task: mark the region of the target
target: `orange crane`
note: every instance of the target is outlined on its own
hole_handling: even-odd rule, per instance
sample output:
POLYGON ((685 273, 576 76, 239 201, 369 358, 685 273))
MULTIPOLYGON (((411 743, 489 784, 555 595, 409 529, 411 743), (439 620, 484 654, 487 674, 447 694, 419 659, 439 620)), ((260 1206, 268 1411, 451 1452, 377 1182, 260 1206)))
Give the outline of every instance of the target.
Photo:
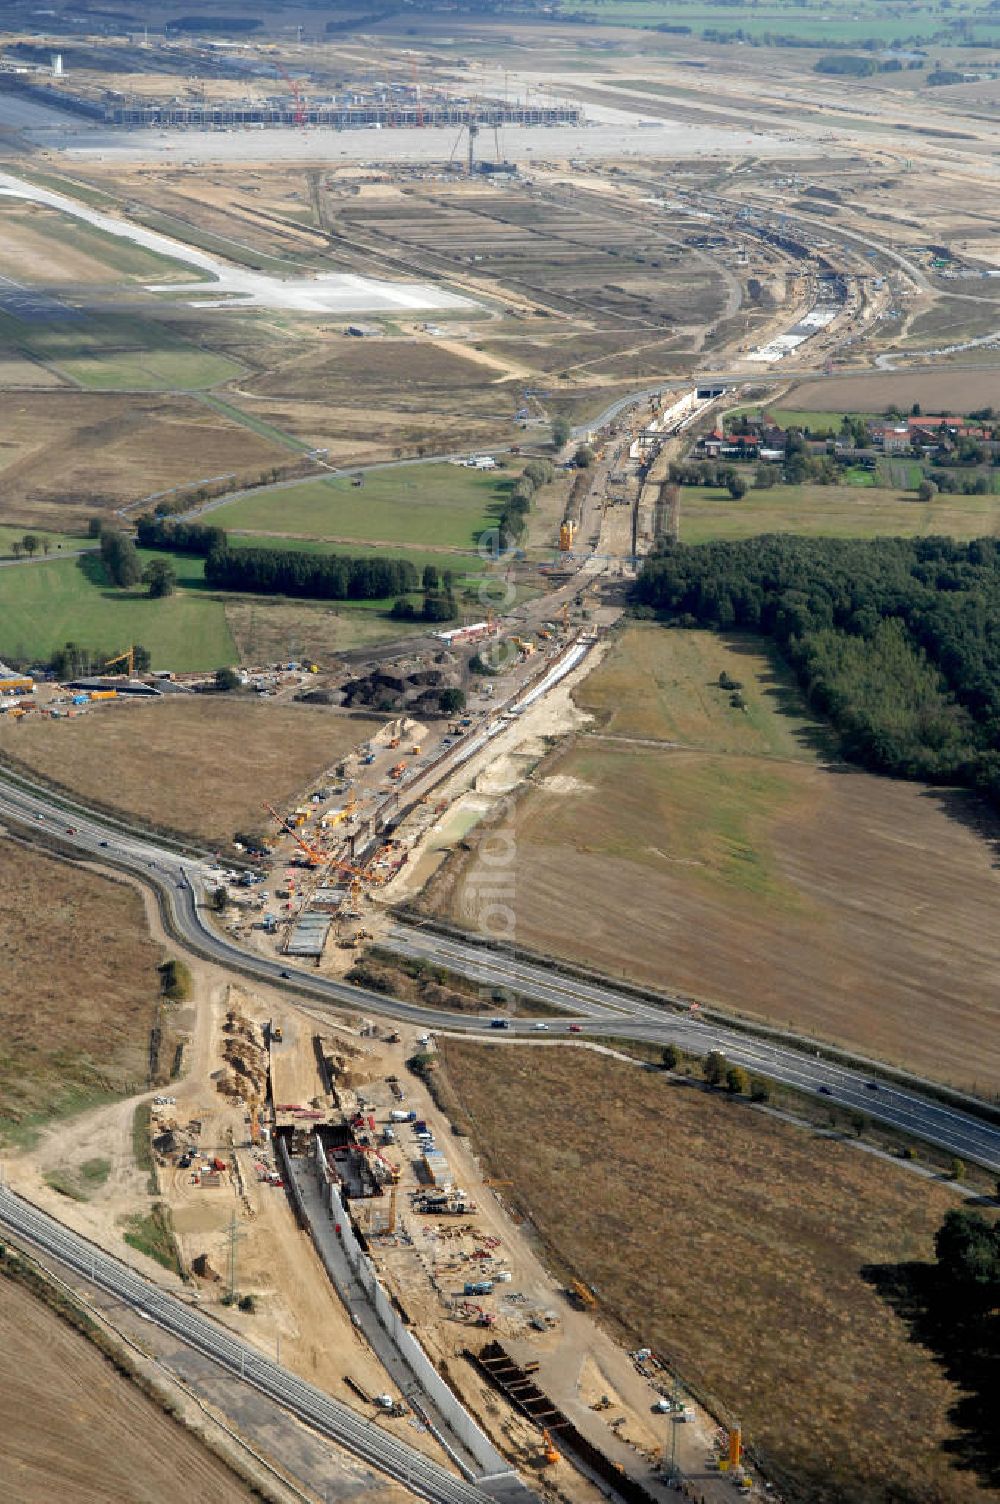
POLYGON ((292 837, 308 858, 310 866, 316 867, 321 866, 333 867, 349 874, 354 878, 376 884, 383 884, 386 879, 382 875, 373 873, 368 870, 355 867, 334 857, 328 853, 302 839, 291 822, 265 801, 263 806, 292 837))
POLYGON ((293 838, 309 859, 311 865, 318 865, 328 860, 327 855, 305 841, 299 836, 293 824, 276 810, 269 803, 264 802, 263 806, 293 838))

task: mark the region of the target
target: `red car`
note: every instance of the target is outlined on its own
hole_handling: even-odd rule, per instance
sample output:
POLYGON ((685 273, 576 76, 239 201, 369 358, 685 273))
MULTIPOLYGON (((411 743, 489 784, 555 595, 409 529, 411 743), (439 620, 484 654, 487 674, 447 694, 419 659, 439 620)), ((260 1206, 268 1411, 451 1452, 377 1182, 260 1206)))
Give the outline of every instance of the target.
POLYGON ((574 1033, 578 1033, 582 1032, 582 1026, 578 1023, 570 1023, 569 1028, 569 1032, 574 1033))

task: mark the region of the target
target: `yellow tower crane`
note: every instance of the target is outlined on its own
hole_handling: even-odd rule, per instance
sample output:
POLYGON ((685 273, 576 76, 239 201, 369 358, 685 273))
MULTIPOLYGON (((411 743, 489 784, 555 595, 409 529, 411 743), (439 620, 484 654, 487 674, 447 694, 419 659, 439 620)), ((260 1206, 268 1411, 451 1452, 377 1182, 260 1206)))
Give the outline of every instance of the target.
POLYGON ((135 644, 129 646, 127 650, 120 654, 104 662, 104 668, 109 668, 114 666, 123 662, 127 662, 127 672, 129 679, 134 675, 135 667, 135 644))

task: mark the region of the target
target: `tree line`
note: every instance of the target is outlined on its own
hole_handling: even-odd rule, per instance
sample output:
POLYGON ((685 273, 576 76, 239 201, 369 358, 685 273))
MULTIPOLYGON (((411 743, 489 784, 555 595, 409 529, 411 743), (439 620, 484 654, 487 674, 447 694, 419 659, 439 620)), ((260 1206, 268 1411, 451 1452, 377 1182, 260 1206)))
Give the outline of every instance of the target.
POLYGON ((145 515, 138 519, 136 533, 138 545, 143 548, 154 548, 206 557, 214 550, 228 547, 227 535, 223 528, 179 521, 167 521, 160 517, 145 515))
POLYGON ((377 599, 404 594, 417 588, 418 574, 409 560, 386 558, 357 558, 264 548, 233 549, 226 547, 213 550, 206 558, 204 575, 207 586, 218 589, 319 599, 377 599))
POLYGON ((526 518, 537 490, 552 480, 555 472, 551 461, 544 459, 534 459, 529 462, 513 485, 505 502, 498 522, 499 540, 499 552, 505 552, 517 546, 523 539, 527 526, 526 518))
POLYGON ((748 629, 772 637, 794 669, 812 708, 828 718, 840 735, 844 755, 873 770, 900 776, 961 783, 985 792, 1000 806, 1000 554, 992 538, 963 543, 944 538, 849 540, 764 536, 738 542, 689 545, 665 541, 647 561, 635 588, 637 600, 681 625, 748 629))
MULTIPOLYGON (((120 648, 97 649, 69 641, 51 655, 49 666, 57 679, 62 682, 93 675, 122 676, 128 673, 128 662, 120 662, 109 668, 105 666, 108 661, 120 653, 120 648)), ((135 672, 140 674, 149 671, 151 660, 150 651, 141 644, 135 644, 133 648, 135 672)))

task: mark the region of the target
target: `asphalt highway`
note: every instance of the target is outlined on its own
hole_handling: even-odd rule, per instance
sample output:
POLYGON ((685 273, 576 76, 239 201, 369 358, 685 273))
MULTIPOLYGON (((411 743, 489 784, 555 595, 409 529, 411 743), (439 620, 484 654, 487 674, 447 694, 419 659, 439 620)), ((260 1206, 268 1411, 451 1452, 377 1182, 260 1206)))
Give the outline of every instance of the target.
POLYGON ((566 1010, 567 1017, 541 1030, 536 1019, 513 1020, 505 1030, 493 1030, 489 1019, 422 1007, 298 969, 241 947, 216 930, 204 911, 198 863, 142 837, 123 834, 76 810, 66 815, 43 791, 28 791, 0 774, 0 816, 45 828, 82 853, 137 873, 158 888, 175 935, 193 952, 230 969, 317 1001, 434 1030, 501 1039, 556 1037, 577 1020, 589 1037, 625 1035, 702 1054, 718 1049, 733 1064, 852 1109, 995 1172, 1000 1172, 1000 1127, 967 1112, 849 1066, 835 1063, 798 1047, 746 1033, 717 1022, 643 1001, 613 987, 569 979, 548 969, 411 927, 393 926, 388 942, 401 953, 427 958, 482 979, 485 988, 513 987, 566 1010))
POLYGON ((218 1324, 131 1270, 128 1266, 70 1230, 10 1190, 0 1184, 0 1225, 90 1280, 94 1284, 288 1409, 305 1423, 433 1504, 497 1504, 486 1489, 463 1479, 274 1362, 218 1324))

